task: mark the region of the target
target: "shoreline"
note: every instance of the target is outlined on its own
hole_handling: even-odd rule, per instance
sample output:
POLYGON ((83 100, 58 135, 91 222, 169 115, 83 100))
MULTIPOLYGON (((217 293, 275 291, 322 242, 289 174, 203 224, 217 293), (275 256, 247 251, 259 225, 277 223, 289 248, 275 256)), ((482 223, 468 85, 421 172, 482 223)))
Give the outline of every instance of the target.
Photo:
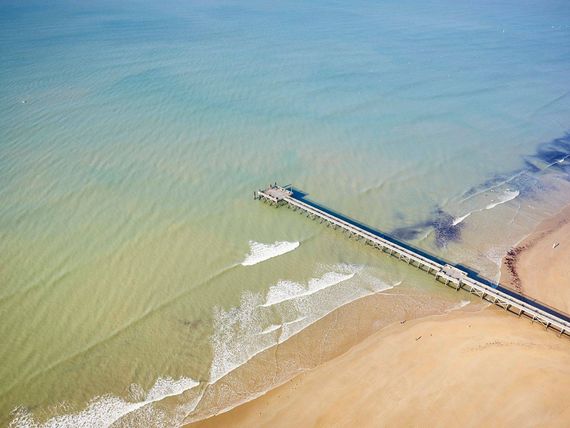
POLYGON ((362 297, 339 307, 280 344, 260 352, 207 388, 195 410, 185 419, 189 424, 209 419, 233 410, 281 386, 302 373, 316 369, 325 363, 343 354, 368 337, 394 324, 403 325, 414 320, 444 313, 438 311, 463 311, 468 312, 482 308, 477 301, 460 308, 451 307, 449 301, 443 300, 437 303, 430 294, 423 292, 405 295, 393 290, 388 290, 362 297))
POLYGON ((508 251, 501 264, 501 283, 531 298, 538 300, 563 312, 570 313, 570 285, 567 285, 570 280, 570 204, 557 213, 541 222, 531 233, 521 240, 508 251))
POLYGON ((343 354, 230 411, 187 425, 191 428, 265 426, 348 426, 359 424, 366 426, 393 425, 418 426, 422 425, 493 424, 530 426, 547 423, 551 426, 563 426, 570 417, 570 408, 562 397, 570 387, 570 343, 557 337, 553 332, 546 332, 526 319, 518 320, 493 306, 477 312, 460 312, 431 316, 401 324, 393 324, 365 339, 343 354))
MULTIPOLYGON (((565 426, 564 422, 570 419, 570 406, 561 398, 570 387, 570 343, 551 332, 547 332, 525 319, 519 320, 495 307, 491 306, 475 312, 462 310, 415 319, 405 323, 393 323, 365 338, 343 353, 228 411, 185 425, 189 427, 244 426, 259 426, 266 425, 287 427, 295 425, 324 426, 347 426, 359 423, 365 426, 392 425, 490 424, 531 426, 536 425, 565 426)), ((528 235, 516 244, 503 259, 501 266, 501 283, 534 298, 568 313, 570 304, 570 287, 566 288, 560 278, 570 278, 570 204, 554 215, 544 220, 528 235)))

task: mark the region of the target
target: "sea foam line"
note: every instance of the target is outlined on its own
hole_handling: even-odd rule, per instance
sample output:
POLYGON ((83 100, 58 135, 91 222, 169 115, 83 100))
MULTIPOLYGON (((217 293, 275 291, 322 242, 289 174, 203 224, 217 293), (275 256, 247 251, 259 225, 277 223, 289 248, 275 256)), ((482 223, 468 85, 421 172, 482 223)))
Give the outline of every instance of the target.
MULTIPOLYGON (((389 284, 371 275, 359 273, 363 280, 370 285, 372 289, 360 289, 361 293, 348 293, 347 298, 342 300, 334 308, 325 310, 313 316, 301 316, 291 321, 287 321, 282 324, 272 324, 263 330, 256 325, 257 332, 253 335, 267 340, 263 342, 257 342, 258 346, 254 352, 248 355, 243 355, 242 361, 233 361, 233 366, 228 366, 228 355, 223 355, 223 351, 229 351, 228 342, 232 341, 229 332, 234 330, 235 325, 231 321, 228 325, 228 314, 234 323, 239 318, 239 322, 249 324, 251 318, 259 321, 258 314, 243 314, 250 312, 261 296, 259 294, 245 293, 242 297, 242 302, 239 307, 233 308, 228 311, 218 311, 217 316, 222 331, 217 331, 212 337, 214 344, 222 345, 221 348, 214 345, 215 353, 211 368, 209 384, 214 384, 224 376, 237 369, 259 354, 276 345, 283 343, 325 317, 332 312, 341 308, 359 299, 394 288, 403 282, 399 281, 393 284, 389 284), (297 329, 288 331, 287 327, 301 323, 297 329), (221 362, 225 367, 225 371, 221 366, 216 366, 216 362, 221 362), (279 331, 277 339, 270 334, 279 331), (220 339, 226 341, 221 344, 220 339)), ((233 402, 222 409, 218 409, 215 413, 222 413, 265 393, 267 389, 252 396, 233 402)), ((242 351, 249 347, 240 339, 237 351, 242 351)), ((186 419, 187 422, 194 422, 190 414, 186 419)), ((260 305, 255 309, 262 309, 266 306, 260 305)))
POLYGON ((463 198, 460 202, 464 202, 477 196, 484 193, 491 191, 511 182, 515 179, 523 175, 527 174, 528 171, 522 170, 513 175, 490 186, 481 189, 468 196, 463 198))
POLYGON ((483 211, 492 209, 499 205, 503 204, 510 201, 514 199, 520 195, 520 191, 517 190, 513 191, 508 190, 500 196, 497 201, 491 203, 487 205, 483 208, 473 210, 462 216, 458 217, 453 220, 452 225, 455 226, 463 221, 471 215, 475 213, 483 211))
MULTIPOLYGON (((468 213, 460 217, 454 219, 452 223, 453 227, 454 226, 462 222, 473 213, 477 211, 471 211, 473 212, 468 212, 468 213)), ((481 210, 476 210, 479 211, 481 210)))
POLYGON ((517 191, 508 191, 499 197, 498 201, 487 205, 485 208, 487 210, 491 209, 497 206, 512 200, 519 196, 520 195, 520 191, 516 190, 517 191))
POLYGON ((162 400, 166 398, 179 395, 199 385, 197 381, 183 377, 176 380, 169 378, 159 378, 148 392, 143 400, 138 402, 129 402, 119 397, 111 395, 100 396, 91 400, 87 408, 77 413, 56 416, 41 424, 37 423, 29 411, 20 411, 12 421, 9 427, 20 428, 40 427, 45 428, 108 427, 122 418, 148 405, 162 400))
MULTIPOLYGON (((85 409, 80 412, 56 416, 41 424, 35 421, 32 413, 26 410, 17 411, 9 427, 24 428, 108 427, 144 407, 169 397, 177 396, 198 386, 200 383, 189 378, 181 378, 177 380, 170 378, 159 378, 141 401, 131 402, 113 395, 104 395, 92 399, 85 409)), ((259 327, 256 311, 266 305, 259 301, 260 295, 244 296, 241 306, 219 314, 224 325, 228 318, 237 319, 240 324, 245 323, 252 336, 265 336, 267 340, 262 340, 254 345, 245 347, 249 352, 233 364, 218 367, 217 373, 213 367, 209 384, 215 383, 222 377, 247 362, 256 355, 277 344, 282 343, 324 317, 329 313, 361 297, 389 289, 394 287, 376 279, 372 292, 363 290, 363 294, 352 295, 348 300, 331 310, 326 310, 312 317, 302 315, 290 321, 285 321, 281 324, 273 324, 263 330, 259 327), (277 339, 270 333, 280 331, 277 339), (249 329, 255 324, 254 331, 249 329), (296 329, 291 327, 297 325, 296 329)), ((339 270, 344 272, 327 272, 319 278, 309 280, 307 288, 301 286, 304 292, 281 301, 305 297, 354 277, 362 267, 342 265, 339 270), (350 267, 353 271, 347 272, 350 267)), ((197 397, 185 411, 185 416, 196 408, 201 397, 197 397)), ((242 351, 241 346, 233 350, 228 348, 218 349, 224 357, 229 352, 242 351)), ((161 416, 151 414, 144 420, 163 420, 161 416)), ((220 339, 230 339, 222 332, 220 339)))
POLYGON ((260 353, 276 345, 284 342, 335 310, 357 299, 391 289, 397 284, 390 285, 372 276, 360 273, 364 267, 349 265, 336 265, 333 272, 328 272, 320 277, 309 280, 307 287, 292 281, 281 281, 272 287, 274 291, 265 297, 260 293, 245 292, 239 305, 229 309, 215 308, 214 321, 214 334, 210 337, 214 352, 210 372, 209 384, 213 384, 226 375, 246 363, 260 353), (340 293, 327 303, 311 296, 326 289, 331 289, 333 293, 340 293), (341 288, 333 286, 352 279, 357 274, 369 287, 351 285, 341 288), (270 308, 279 312, 284 319, 280 325, 273 322, 274 313, 270 308), (276 303, 290 301, 293 306, 285 308, 276 303))
POLYGON ((251 266, 267 260, 271 258, 279 256, 294 250, 301 244, 298 242, 278 241, 272 244, 266 244, 253 241, 249 241, 250 247, 250 252, 241 264, 244 266, 251 266))
POLYGON ((301 284, 289 281, 280 281, 269 289, 266 302, 262 306, 266 307, 274 305, 297 298, 309 296, 320 291, 348 280, 354 277, 356 272, 345 274, 334 272, 327 272, 320 278, 313 278, 309 280, 307 288, 303 287, 301 284))

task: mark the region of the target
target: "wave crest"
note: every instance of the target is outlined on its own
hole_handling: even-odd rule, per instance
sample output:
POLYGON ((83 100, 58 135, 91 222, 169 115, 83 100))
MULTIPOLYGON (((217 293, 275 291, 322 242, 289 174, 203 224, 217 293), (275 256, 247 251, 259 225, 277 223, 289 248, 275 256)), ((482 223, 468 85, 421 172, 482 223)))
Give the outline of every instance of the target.
POLYGON ((279 256, 294 250, 301 244, 298 242, 278 241, 272 244, 266 244, 253 241, 249 241, 250 247, 250 252, 241 264, 244 266, 251 266, 267 260, 271 258, 279 256))
POLYGON ((486 206, 487 210, 491 209, 497 206, 512 200, 519 196, 520 195, 520 191, 516 190, 517 191, 507 191, 501 195, 499 196, 498 200, 491 203, 486 206))
POLYGON ((238 306, 227 309, 216 307, 214 311, 214 332, 211 338, 213 356, 210 371, 210 384, 214 383, 261 352, 286 340, 341 306, 362 297, 387 290, 399 284, 389 284, 366 272, 364 266, 340 264, 332 266, 322 266, 327 270, 323 274, 309 279, 306 284, 285 280, 278 281, 265 296, 261 293, 245 292, 238 306))
POLYGON ((309 296, 319 291, 353 278, 356 272, 346 273, 346 274, 335 272, 327 272, 322 277, 309 280, 307 287, 291 281, 280 281, 269 289, 266 301, 262 306, 270 306, 297 298, 302 297, 309 296))
MULTIPOLYGON (((159 378, 141 401, 130 402, 114 395, 105 395, 92 399, 86 409, 77 413, 56 416, 41 424, 35 421, 31 413, 27 410, 21 409, 16 412, 16 416, 9 425, 14 428, 43 428, 108 427, 125 417, 148 405, 162 400, 166 398, 179 395, 199 385, 199 382, 184 377, 176 380, 168 378, 159 378)), ((168 415, 160 414, 150 409, 149 413, 142 415, 145 421, 150 423, 160 421, 166 422, 171 419, 168 415)), ((132 385, 130 390, 141 390, 140 386, 132 385)), ((196 398, 191 404, 195 406, 200 398, 196 398)), ((190 409, 184 409, 185 413, 190 409)))
POLYGON ((500 205, 510 201, 516 198, 520 195, 520 190, 505 190, 495 201, 494 199, 483 208, 479 208, 468 212, 465 215, 454 218, 452 225, 455 226, 461 223, 472 214, 492 209, 500 205))

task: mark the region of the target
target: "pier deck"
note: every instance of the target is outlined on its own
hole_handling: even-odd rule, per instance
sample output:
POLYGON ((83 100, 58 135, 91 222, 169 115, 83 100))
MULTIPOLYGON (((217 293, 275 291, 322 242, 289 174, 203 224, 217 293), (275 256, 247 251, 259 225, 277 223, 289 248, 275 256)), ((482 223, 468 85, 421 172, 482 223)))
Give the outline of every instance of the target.
POLYGON ((275 206, 283 205, 305 214, 311 218, 316 219, 335 229, 341 229, 358 240, 362 240, 367 244, 420 269, 434 276, 436 280, 445 284, 457 290, 463 289, 508 311, 520 316, 525 316, 544 325, 548 329, 554 329, 561 335, 570 336, 570 316, 533 299, 527 297, 513 290, 498 284, 490 284, 461 269, 446 262, 426 255, 408 245, 383 236, 379 233, 375 233, 364 226, 348 221, 340 216, 302 200, 292 189, 279 186, 275 184, 265 189, 254 192, 254 198, 265 201, 275 206))

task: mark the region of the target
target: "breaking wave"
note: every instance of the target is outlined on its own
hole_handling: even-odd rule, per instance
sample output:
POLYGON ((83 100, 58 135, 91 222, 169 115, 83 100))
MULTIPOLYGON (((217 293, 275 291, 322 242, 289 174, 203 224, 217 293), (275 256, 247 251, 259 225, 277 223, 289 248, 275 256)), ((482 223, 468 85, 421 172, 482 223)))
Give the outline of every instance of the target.
POLYGON ((295 282, 287 281, 280 281, 269 289, 266 302, 262 306, 270 306, 300 297, 308 296, 326 288, 330 287, 350 279, 353 278, 356 272, 346 274, 335 272, 327 272, 322 277, 309 280, 307 287, 295 282))
POLYGON ((461 223, 462 222, 474 212, 470 212, 460 217, 458 217, 453 220, 452 225, 455 226, 461 223))
POLYGON ((364 272, 364 266, 340 264, 328 268, 328 272, 309 280, 304 284, 283 280, 272 286, 266 296, 261 293, 244 292, 238 306, 226 310, 218 307, 214 309, 214 332, 211 338, 213 356, 210 371, 210 384, 214 383, 261 352, 285 341, 336 309, 362 297, 393 288, 397 284, 391 285, 374 276, 364 272))
MULTIPOLYGON (((36 422, 30 412, 23 409, 16 411, 16 416, 9 426, 16 428, 24 427, 45 428, 108 427, 126 417, 139 417, 138 422, 145 422, 151 424, 160 424, 173 422, 174 415, 167 415, 164 411, 153 409, 150 405, 166 398, 179 395, 196 387, 200 383, 188 378, 182 378, 175 380, 171 378, 159 378, 141 401, 130 402, 116 396, 108 395, 97 397, 92 400, 85 410, 75 413, 56 416, 43 423, 36 422), (143 407, 146 413, 137 415, 139 409, 143 413, 143 407)), ((200 397, 196 398, 186 405, 181 413, 181 417, 196 406, 200 397)), ((131 391, 141 391, 141 386, 132 384, 131 391)))
MULTIPOLYGON (((208 384, 214 384, 221 378, 242 365, 261 352, 287 340, 336 309, 362 297, 390 289, 401 282, 391 285, 365 271, 362 265, 337 264, 331 267, 322 266, 320 270, 325 272, 302 283, 282 280, 270 288, 268 294, 247 292, 243 294, 239 305, 227 310, 218 307, 214 308, 214 332, 211 337, 213 355, 208 384)), ((37 422, 32 413, 26 409, 17 409, 10 426, 14 428, 47 428, 133 426, 177 426, 183 423, 185 417, 192 413, 201 399, 204 389, 199 387, 200 383, 189 378, 160 378, 145 395, 140 386, 132 384, 131 391, 136 391, 129 400, 108 394, 94 398, 83 411, 55 416, 44 423, 37 422), (173 409, 154 404, 168 397, 178 396, 194 389, 193 395, 173 409)))
POLYGON ((494 199, 483 208, 475 209, 462 216, 457 217, 453 220, 452 224, 453 226, 457 225, 461 223, 472 214, 480 212, 485 210, 489 210, 495 208, 495 207, 510 201, 514 199, 520 195, 520 190, 507 190, 497 198, 499 199, 494 199))
POLYGON ((301 244, 297 242, 278 241, 272 244, 266 244, 253 241, 250 241, 250 252, 241 264, 244 266, 251 266, 267 260, 271 258, 279 256, 294 250, 301 244))
POLYGON ((497 206, 512 200, 519 196, 520 195, 520 191, 516 190, 517 191, 507 191, 499 197, 497 201, 491 203, 486 206, 485 209, 489 210, 497 206))

